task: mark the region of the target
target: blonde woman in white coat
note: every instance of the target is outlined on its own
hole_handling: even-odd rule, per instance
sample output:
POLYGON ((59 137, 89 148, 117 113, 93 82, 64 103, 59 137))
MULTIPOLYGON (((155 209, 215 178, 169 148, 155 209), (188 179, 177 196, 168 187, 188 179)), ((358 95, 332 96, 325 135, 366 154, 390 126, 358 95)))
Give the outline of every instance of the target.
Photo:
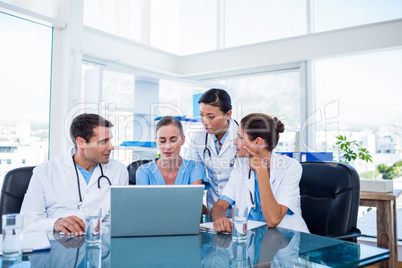
POLYGON ((211 217, 214 223, 214 227, 217 232, 232 232, 232 225, 230 221, 225 215, 225 211, 232 205, 248 207, 249 213, 248 219, 266 222, 268 227, 282 227, 308 233, 308 229, 301 215, 299 185, 302 172, 301 165, 295 160, 289 157, 272 154, 272 150, 278 145, 279 133, 284 132, 284 126, 281 121, 264 114, 251 114, 241 119, 237 137, 235 141, 239 159, 220 198, 211 210, 211 217))
POLYGON ((208 212, 217 201, 223 190, 227 182, 237 156, 236 153, 236 146, 233 144, 237 134, 238 126, 237 122, 231 118, 232 112, 231 98, 225 90, 213 88, 207 91, 201 96, 198 102, 200 105, 200 117, 205 129, 194 133, 190 136, 189 147, 185 155, 185 159, 194 160, 203 163, 205 168, 210 186, 207 195, 207 206, 208 212))

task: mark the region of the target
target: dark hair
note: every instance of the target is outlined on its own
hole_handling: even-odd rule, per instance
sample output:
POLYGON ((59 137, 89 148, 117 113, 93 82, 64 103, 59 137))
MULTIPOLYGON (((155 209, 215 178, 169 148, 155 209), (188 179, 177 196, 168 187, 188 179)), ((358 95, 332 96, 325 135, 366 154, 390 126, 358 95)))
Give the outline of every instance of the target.
POLYGON ((230 110, 232 110, 231 98, 230 96, 225 90, 216 88, 212 88, 205 92, 200 98, 198 102, 199 104, 202 103, 208 104, 219 108, 223 113, 227 113, 230 110))
POLYGON ((272 118, 271 116, 265 114, 259 113, 253 113, 244 117, 240 122, 244 132, 247 134, 250 140, 254 140, 258 137, 261 137, 266 143, 266 149, 271 151, 277 146, 280 137, 279 133, 283 133, 285 129, 284 124, 276 117, 272 118))
POLYGON ((173 125, 177 127, 179 129, 181 137, 185 136, 184 135, 184 133, 183 128, 181 123, 177 118, 170 116, 166 116, 162 118, 161 118, 159 122, 157 123, 155 131, 155 135, 156 135, 158 130, 162 127, 164 126, 173 125))
POLYGON ((96 114, 90 114, 84 113, 74 118, 71 124, 70 129, 70 135, 73 142, 75 146, 77 146, 76 142, 76 138, 79 137, 83 138, 87 142, 89 142, 91 137, 95 136, 93 129, 100 126, 108 127, 109 128, 113 127, 113 123, 96 114))

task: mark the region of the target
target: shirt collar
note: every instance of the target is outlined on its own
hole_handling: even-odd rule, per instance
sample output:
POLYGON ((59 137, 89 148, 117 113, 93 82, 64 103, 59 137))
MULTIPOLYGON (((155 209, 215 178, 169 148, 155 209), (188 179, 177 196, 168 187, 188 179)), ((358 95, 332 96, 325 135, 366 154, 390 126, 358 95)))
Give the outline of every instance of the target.
POLYGON ((214 133, 212 136, 213 140, 215 144, 219 144, 219 142, 222 144, 224 144, 225 141, 228 136, 229 130, 231 126, 232 122, 230 121, 233 121, 229 119, 228 121, 229 123, 228 122, 228 127, 224 135, 221 140, 220 142, 215 135, 214 133))

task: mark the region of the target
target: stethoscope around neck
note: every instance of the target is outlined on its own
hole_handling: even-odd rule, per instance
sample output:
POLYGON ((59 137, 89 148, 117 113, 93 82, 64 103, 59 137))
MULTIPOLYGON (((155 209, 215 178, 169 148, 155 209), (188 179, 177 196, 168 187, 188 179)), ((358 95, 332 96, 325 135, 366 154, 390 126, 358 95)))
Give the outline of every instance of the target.
MULTIPOLYGON (((250 198, 252 205, 253 209, 255 210, 257 206, 254 200, 253 199, 252 192, 250 191, 249 190, 250 198)), ((251 178, 252 170, 250 167, 248 175, 248 180, 252 179, 251 178)), ((259 221, 259 218, 261 210, 261 205, 260 205, 258 210, 257 221, 259 221)))
MULTIPOLYGON (((205 142, 203 154, 205 170, 206 170, 206 175, 209 181, 211 181, 213 178, 212 156, 211 152, 208 147, 208 133, 206 133, 205 138, 205 142), (210 167, 211 169, 212 177, 209 177, 209 174, 206 165, 206 158, 205 153, 208 153, 209 158, 211 163, 210 167)), ((237 151, 234 156, 231 160, 230 163, 230 167, 233 167, 236 159, 237 157, 237 151)), ((234 123, 235 121, 236 125, 238 125, 237 121, 233 119, 234 123)), ((226 130, 229 131, 229 130, 230 129, 226 130)))
MULTIPOLYGON (((103 203, 103 199, 100 189, 101 191, 100 180, 103 178, 105 178, 110 186, 112 185, 110 179, 103 173, 103 169, 100 163, 99 164, 101 174, 98 179, 97 182, 98 187, 102 203, 102 206, 105 212, 106 210, 103 203)), ((79 176, 77 167, 76 163, 74 159, 74 155, 73 154, 72 158, 76 173, 77 182, 79 198, 80 201, 78 205, 77 204, 77 209, 80 209, 82 205, 82 198, 80 186, 79 176)))

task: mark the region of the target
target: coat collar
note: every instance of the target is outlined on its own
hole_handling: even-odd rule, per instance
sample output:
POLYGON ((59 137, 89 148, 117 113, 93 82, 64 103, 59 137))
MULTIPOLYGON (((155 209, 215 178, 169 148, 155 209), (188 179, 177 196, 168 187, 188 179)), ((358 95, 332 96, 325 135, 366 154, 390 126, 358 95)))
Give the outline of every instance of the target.
POLYGON ((246 184, 247 188, 252 194, 253 199, 254 201, 255 187, 255 173, 254 171, 249 168, 244 170, 245 173, 243 175, 245 179, 246 177, 246 184), (251 170, 251 172, 249 171, 251 170))
POLYGON ((75 147, 73 147, 63 155, 63 159, 62 161, 64 166, 65 166, 71 169, 74 169, 74 165, 73 163, 72 156, 75 155, 76 150, 75 147))
MULTIPOLYGON (((234 146, 234 141, 236 137, 237 133, 238 127, 237 123, 231 118, 229 119, 228 134, 223 144, 219 154, 223 154, 229 148, 234 146)), ((214 138, 213 140, 212 135, 208 134, 208 148, 212 148, 211 153, 217 156, 218 155, 216 150, 215 147, 214 138)))
MULTIPOLYGON (((64 166, 68 167, 71 172, 73 172, 74 176, 74 181, 76 181, 76 175, 75 170, 74 163, 72 159, 73 155, 76 153, 76 149, 74 146, 72 149, 67 152, 66 153, 63 158, 63 162, 64 166)), ((95 168, 91 177, 91 179, 87 185, 79 169, 78 172, 79 180, 81 185, 86 185, 84 186, 90 188, 93 184, 97 183, 98 178, 101 176, 101 172, 98 164, 95 168)), ((106 169, 107 164, 102 166, 104 174, 106 169)))
MULTIPOLYGON (((246 180, 245 184, 247 188, 247 190, 251 192, 253 200, 254 200, 255 194, 255 172, 251 170, 251 174, 250 172, 250 168, 248 164, 248 160, 247 158, 247 162, 241 163, 247 167, 242 169, 242 177, 246 180)), ((271 156, 270 167, 270 183, 272 188, 273 183, 277 177, 278 172, 277 165, 278 165, 277 161, 279 161, 278 157, 274 152, 271 156)), ((251 204, 251 199, 250 202, 251 204)))
POLYGON ((221 152, 219 153, 224 153, 227 149, 233 146, 234 146, 234 141, 236 137, 237 133, 238 127, 237 123, 231 118, 229 120, 228 132, 229 131, 225 141, 223 145, 222 144, 221 152))
MULTIPOLYGON (((253 204, 251 200, 255 200, 255 173, 250 168, 246 168, 248 169, 243 169, 243 177, 246 178, 246 182, 245 182, 247 189, 248 192, 246 197, 248 209, 248 215, 253 206, 253 204), (250 195, 251 192, 251 197, 249 197, 250 195), (250 174, 250 179, 249 177, 250 174)), ((248 163, 247 161, 247 165, 248 167, 248 163)))
POLYGON ((278 165, 281 164, 277 162, 281 160, 280 159, 277 154, 272 152, 271 156, 270 165, 270 180, 271 186, 274 181, 275 181, 278 176, 278 165))

